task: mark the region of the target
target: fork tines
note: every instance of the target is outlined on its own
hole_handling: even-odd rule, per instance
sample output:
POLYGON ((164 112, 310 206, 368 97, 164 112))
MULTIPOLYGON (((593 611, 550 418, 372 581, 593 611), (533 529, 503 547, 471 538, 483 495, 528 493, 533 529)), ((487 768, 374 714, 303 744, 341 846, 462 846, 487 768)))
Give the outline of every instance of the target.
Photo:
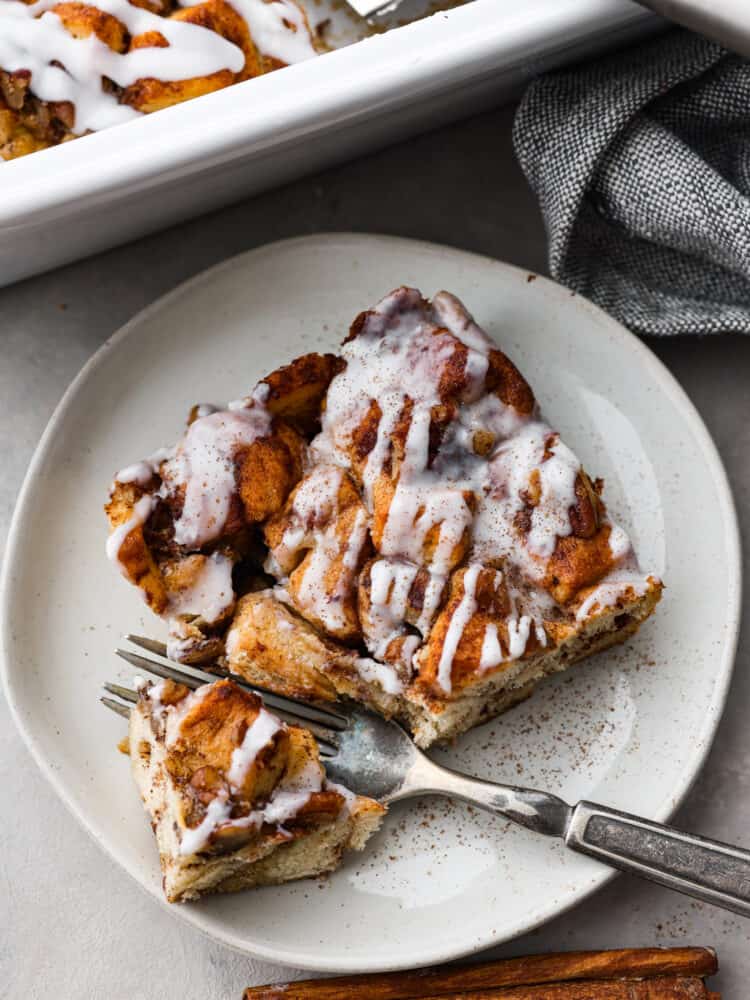
MULTIPOLYGON (((213 665, 210 673, 190 665, 180 664, 180 671, 175 668, 172 661, 167 658, 165 645, 154 640, 129 633, 126 638, 131 643, 154 654, 147 659, 132 653, 118 649, 117 653, 125 658, 138 657, 139 665, 154 672, 159 672, 146 665, 149 662, 173 673, 159 675, 168 676, 182 683, 188 683, 184 678, 189 676, 197 678, 199 683, 210 683, 219 678, 230 679, 241 687, 260 695, 268 706, 294 714, 306 720, 319 723, 335 730, 342 731, 349 727, 349 717, 341 711, 288 696, 279 695, 259 685, 250 684, 244 678, 213 665)), ((188 686, 199 686, 194 683, 188 686)))
MULTIPOLYGON (((312 733, 321 745, 321 755, 330 756, 339 746, 339 733, 348 728, 350 720, 341 712, 270 692, 226 671, 213 666, 211 673, 190 665, 181 664, 179 669, 165 656, 166 648, 163 643, 144 637, 129 634, 126 638, 133 644, 148 652, 148 656, 118 647, 115 653, 135 668, 165 679, 169 679, 193 689, 221 678, 230 679, 239 686, 258 695, 283 721, 303 727, 312 733)), ((107 683, 103 686, 110 693, 126 702, 135 703, 138 697, 135 691, 116 684, 107 683)), ((130 708, 118 701, 102 697, 101 702, 118 714, 128 717, 130 708)))

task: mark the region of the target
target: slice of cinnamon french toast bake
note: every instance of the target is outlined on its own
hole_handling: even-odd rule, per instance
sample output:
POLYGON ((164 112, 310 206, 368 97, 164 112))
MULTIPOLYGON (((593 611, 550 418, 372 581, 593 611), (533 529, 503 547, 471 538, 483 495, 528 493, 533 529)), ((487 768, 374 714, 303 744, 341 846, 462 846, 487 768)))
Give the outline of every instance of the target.
POLYGON ((168 680, 140 685, 138 704, 131 711, 128 743, 133 773, 157 839, 166 898, 171 902, 193 899, 208 893, 235 891, 261 885, 275 884, 333 871, 346 849, 361 849, 380 823, 386 810, 373 800, 357 796, 341 786, 327 781, 315 740, 308 731, 286 724, 263 706, 259 697, 224 679, 192 690, 168 680))
POLYGON ((602 482, 589 476, 574 453, 542 416, 529 384, 455 297, 442 291, 429 302, 416 290, 402 286, 356 318, 338 355, 307 355, 261 380, 249 395, 226 408, 196 407, 178 445, 117 473, 106 509, 110 520, 109 555, 129 580, 139 586, 152 609, 170 622, 170 656, 184 662, 219 663, 251 681, 280 692, 323 700, 349 697, 404 723, 421 746, 452 738, 525 698, 541 678, 629 637, 653 611, 661 595, 661 581, 640 570, 628 535, 607 515, 602 482))

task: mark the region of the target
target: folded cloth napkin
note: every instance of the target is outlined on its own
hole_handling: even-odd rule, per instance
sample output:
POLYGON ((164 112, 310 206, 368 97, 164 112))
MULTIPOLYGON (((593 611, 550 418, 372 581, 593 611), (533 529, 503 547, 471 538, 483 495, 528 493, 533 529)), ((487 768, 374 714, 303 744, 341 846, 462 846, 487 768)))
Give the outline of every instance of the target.
POLYGON ((548 232, 550 272, 556 279, 597 303, 635 332, 647 334, 750 332, 750 63, 687 31, 677 30, 569 71, 546 75, 531 84, 524 96, 514 124, 515 149, 522 168, 538 196, 548 232))

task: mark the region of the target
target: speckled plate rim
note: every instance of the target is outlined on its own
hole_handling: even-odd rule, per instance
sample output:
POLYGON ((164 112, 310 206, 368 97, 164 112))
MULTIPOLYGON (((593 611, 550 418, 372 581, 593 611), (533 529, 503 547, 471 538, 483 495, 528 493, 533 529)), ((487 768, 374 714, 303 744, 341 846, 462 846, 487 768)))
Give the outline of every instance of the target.
MULTIPOLYGON (((126 339, 142 323, 203 284, 210 284, 219 273, 242 265, 251 266, 254 258, 282 248, 303 245, 323 253, 332 241, 349 240, 370 244, 411 247, 414 252, 452 254, 466 262, 506 269, 526 279, 528 272, 493 258, 426 241, 377 234, 332 232, 281 240, 238 254, 188 279, 138 313, 101 345, 73 380, 53 412, 31 460, 17 500, 7 540, 6 555, 0 578, 0 664, 6 697, 15 723, 41 772, 89 836, 151 896, 166 909, 210 938, 244 954, 294 968, 335 972, 385 971, 435 964, 464 957, 533 930, 553 918, 564 914, 610 882, 618 873, 603 867, 593 883, 571 890, 563 902, 557 899, 527 915, 521 924, 498 936, 492 934, 459 943, 453 949, 425 949, 410 956, 410 962, 381 960, 365 968, 343 953, 336 962, 318 962, 289 949, 256 945, 237 934, 206 925, 198 908, 171 905, 148 890, 135 867, 125 863, 104 837, 100 835, 60 781, 32 729, 25 720, 13 685, 11 643, 12 568, 22 556, 22 527, 29 502, 38 484, 58 427, 79 391, 93 378, 110 349, 126 339)), ((693 742, 694 752, 686 761, 669 798, 652 818, 666 823, 689 792, 711 748, 729 690, 739 634, 742 588, 742 564, 740 535, 734 499, 720 455, 698 411, 674 377, 646 345, 606 313, 582 297, 575 296, 576 305, 595 314, 613 338, 632 352, 634 361, 645 368, 685 422, 701 452, 706 471, 717 490, 727 552, 726 578, 728 595, 726 637, 716 675, 712 698, 707 707, 702 729, 693 742)), ((552 298, 570 305, 571 291, 542 276, 535 276, 552 298)))

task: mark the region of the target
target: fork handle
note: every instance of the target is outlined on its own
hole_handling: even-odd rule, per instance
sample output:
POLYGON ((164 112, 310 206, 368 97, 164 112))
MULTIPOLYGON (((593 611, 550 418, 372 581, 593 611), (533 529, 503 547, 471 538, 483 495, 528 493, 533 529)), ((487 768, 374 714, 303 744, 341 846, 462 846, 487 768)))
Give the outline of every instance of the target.
POLYGON ((423 756, 414 774, 415 782, 406 794, 417 794, 428 791, 459 798, 513 821, 535 832, 562 838, 568 847, 619 869, 644 878, 750 918, 750 851, 687 833, 626 813, 585 801, 571 807, 560 799, 546 792, 485 781, 443 768, 423 756))
POLYGON ((564 839, 567 846, 624 871, 638 875, 706 902, 716 905, 750 918, 750 851, 687 833, 619 811, 582 800, 572 809, 564 839))

